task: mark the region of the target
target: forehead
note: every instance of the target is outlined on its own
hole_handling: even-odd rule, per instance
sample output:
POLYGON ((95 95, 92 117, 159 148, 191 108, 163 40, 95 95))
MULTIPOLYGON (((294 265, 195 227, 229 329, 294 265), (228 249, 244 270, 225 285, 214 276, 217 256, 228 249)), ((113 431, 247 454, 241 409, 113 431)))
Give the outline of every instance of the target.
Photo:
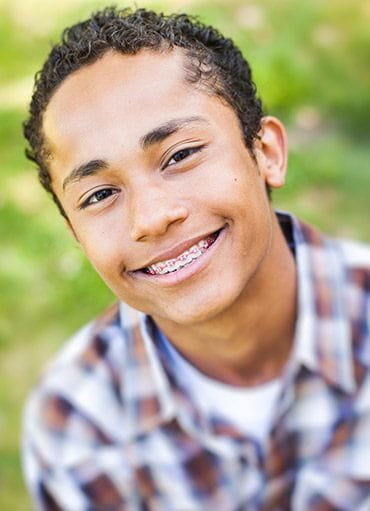
POLYGON ((44 119, 46 123, 54 116, 67 117, 68 113, 75 115, 85 110, 88 104, 91 111, 105 111, 112 103, 116 104, 119 98, 128 108, 138 99, 144 104, 152 98, 154 90, 162 94, 170 91, 175 87, 185 88, 190 86, 185 82, 185 74, 183 65, 184 57, 178 49, 161 53, 147 50, 143 50, 136 55, 126 55, 115 52, 109 52, 93 63, 81 68, 67 77, 61 84, 52 97, 46 109, 44 119))
POLYGON ((197 85, 188 83, 185 79, 184 61, 185 57, 182 51, 176 49, 164 52, 144 50, 134 55, 126 55, 116 52, 109 52, 95 62, 81 68, 67 77, 61 84, 50 100, 45 112, 43 122, 44 133, 51 149, 55 139, 61 135, 73 137, 78 135, 80 137, 89 132, 93 126, 103 129, 106 122, 121 124, 125 120, 131 123, 131 134, 137 124, 138 129, 144 128, 143 123, 160 114, 161 107, 164 113, 172 108, 180 111, 179 96, 190 96, 195 97, 197 93, 197 85))
POLYGON ((56 163, 61 163, 63 167, 76 164, 76 158, 83 161, 92 158, 92 153, 99 153, 100 158, 107 157, 103 152, 108 152, 111 159, 122 153, 122 149, 128 152, 135 149, 142 135, 175 117, 180 118, 203 115, 219 117, 220 100, 197 85, 185 80, 184 55, 182 51, 176 49, 163 52, 144 50, 134 55, 126 55, 116 52, 109 52, 92 64, 83 67, 65 79, 52 97, 44 115, 43 129, 46 142, 51 155, 50 168, 51 175, 56 163))
POLYGON ((144 49, 135 54, 124 54, 113 50, 106 53, 100 58, 92 63, 82 67, 64 80, 63 87, 65 90, 78 87, 80 83, 84 84, 88 91, 95 90, 95 81, 99 76, 99 84, 107 86, 111 83, 112 79, 116 80, 120 83, 130 87, 131 82, 130 78, 134 78, 143 80, 143 87, 149 86, 151 82, 161 77, 160 71, 165 72, 168 80, 175 73, 177 78, 182 75, 183 64, 185 56, 182 51, 178 49, 162 51, 157 51, 144 49), (94 81, 90 82, 93 77, 94 81))

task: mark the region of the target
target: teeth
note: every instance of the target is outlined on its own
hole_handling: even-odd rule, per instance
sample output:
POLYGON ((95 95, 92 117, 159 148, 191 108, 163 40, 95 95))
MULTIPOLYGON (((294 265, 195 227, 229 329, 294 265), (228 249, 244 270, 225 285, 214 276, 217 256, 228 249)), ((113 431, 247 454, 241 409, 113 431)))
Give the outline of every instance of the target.
POLYGON ((168 273, 173 272, 189 264, 194 260, 198 258, 212 245, 216 238, 214 235, 202 240, 185 251, 176 258, 158 262, 147 267, 146 269, 147 273, 154 275, 155 273, 160 275, 168 273))

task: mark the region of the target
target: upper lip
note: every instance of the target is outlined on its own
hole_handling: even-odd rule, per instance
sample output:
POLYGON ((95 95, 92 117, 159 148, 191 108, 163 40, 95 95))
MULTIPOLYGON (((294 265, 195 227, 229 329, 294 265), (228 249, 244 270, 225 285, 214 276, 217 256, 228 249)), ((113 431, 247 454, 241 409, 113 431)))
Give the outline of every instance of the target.
POLYGON ((165 250, 157 254, 143 265, 138 268, 131 270, 131 272, 141 270, 150 266, 157 263, 171 259, 174 259, 181 255, 184 252, 202 240, 220 231, 220 228, 211 231, 205 234, 180 242, 170 249, 165 250))

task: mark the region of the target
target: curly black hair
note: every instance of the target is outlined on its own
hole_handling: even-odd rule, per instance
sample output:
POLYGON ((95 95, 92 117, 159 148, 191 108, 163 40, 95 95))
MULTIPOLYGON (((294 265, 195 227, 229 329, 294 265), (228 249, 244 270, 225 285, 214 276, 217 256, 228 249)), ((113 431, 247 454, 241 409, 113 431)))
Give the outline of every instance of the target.
POLYGON ((252 78, 250 66, 232 40, 223 36, 217 29, 202 23, 196 18, 183 14, 166 15, 143 9, 134 10, 127 8, 108 7, 91 15, 91 17, 64 30, 60 42, 53 46, 42 69, 36 74, 34 90, 29 111, 29 117, 24 124, 24 134, 29 143, 26 152, 26 157, 37 164, 40 182, 53 197, 61 212, 65 216, 62 206, 52 188, 51 178, 48 168, 49 151, 43 133, 43 115, 52 96, 67 76, 86 65, 91 64, 111 50, 132 55, 143 49, 158 51, 168 51, 176 47, 181 49, 185 56, 184 62, 186 81, 193 83, 200 83, 207 92, 221 98, 233 108, 239 118, 246 145, 253 155, 253 143, 260 129, 263 112, 262 104, 256 93, 256 88, 252 78))

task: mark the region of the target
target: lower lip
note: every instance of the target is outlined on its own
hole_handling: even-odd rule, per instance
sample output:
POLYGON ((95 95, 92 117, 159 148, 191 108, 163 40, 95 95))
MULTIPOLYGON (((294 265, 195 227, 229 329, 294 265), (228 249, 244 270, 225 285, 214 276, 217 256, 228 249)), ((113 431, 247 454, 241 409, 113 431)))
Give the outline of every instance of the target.
POLYGON ((136 278, 144 279, 153 282, 153 283, 167 286, 176 285, 192 277, 196 274, 202 271, 207 267, 214 252, 222 241, 225 235, 226 228, 224 226, 220 231, 216 239, 213 243, 203 254, 186 266, 175 271, 160 275, 161 274, 154 275, 141 272, 136 272, 132 275, 136 278))

